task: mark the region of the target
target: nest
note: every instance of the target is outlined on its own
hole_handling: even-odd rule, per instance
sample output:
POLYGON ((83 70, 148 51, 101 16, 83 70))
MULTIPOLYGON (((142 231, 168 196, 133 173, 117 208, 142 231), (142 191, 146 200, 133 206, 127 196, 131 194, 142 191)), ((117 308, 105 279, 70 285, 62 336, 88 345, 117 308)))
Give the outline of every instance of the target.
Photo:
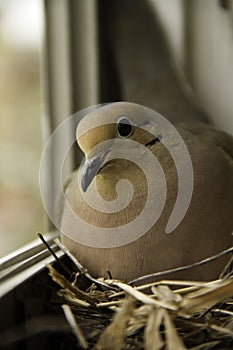
POLYGON ((40 237, 56 260, 53 264, 47 266, 51 279, 45 271, 46 283, 38 282, 33 288, 39 296, 44 295, 43 299, 45 312, 40 316, 27 319, 22 323, 7 329, 0 334, 0 348, 6 349, 13 344, 14 350, 16 342, 19 349, 28 348, 60 350, 89 349, 94 350, 128 350, 132 349, 141 350, 180 350, 189 349, 196 350, 219 349, 225 350, 233 348, 233 256, 217 281, 206 282, 171 280, 165 280, 165 275, 208 263, 227 254, 232 254, 233 247, 214 256, 192 265, 141 277, 128 283, 112 279, 93 278, 74 256, 56 239, 56 243, 65 254, 59 259, 40 233, 40 237), (41 288, 42 293, 37 290, 41 288))
MULTIPOLYGON (((218 280, 207 282, 172 280, 163 280, 147 283, 147 275, 128 284, 112 279, 94 279, 73 255, 57 240, 55 241, 74 264, 73 278, 66 278, 67 267, 61 262, 60 271, 50 264, 48 267, 50 276, 59 287, 57 294, 67 322, 75 337, 76 349, 116 350, 125 349, 134 349, 157 350, 161 349, 176 350, 193 349, 197 350, 216 349, 233 349, 233 259, 231 258, 218 280), (139 281, 146 284, 136 286, 139 281)), ((228 253, 232 253, 233 247, 215 256, 198 263, 200 265, 216 259, 228 253)), ((164 277, 164 273, 156 273, 154 277, 164 277)), ((177 269, 166 272, 167 274, 181 269, 177 269)), ((191 268, 197 265, 195 264, 184 268, 191 268)))

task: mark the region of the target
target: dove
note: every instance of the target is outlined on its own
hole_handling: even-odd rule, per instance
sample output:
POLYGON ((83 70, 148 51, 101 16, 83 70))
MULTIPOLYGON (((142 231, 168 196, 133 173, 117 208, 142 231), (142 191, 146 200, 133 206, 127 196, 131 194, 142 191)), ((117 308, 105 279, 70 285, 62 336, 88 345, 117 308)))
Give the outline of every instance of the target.
MULTIPOLYGON (((62 242, 95 277, 110 277, 127 282, 144 275, 167 270, 195 263, 220 252, 232 245, 233 217, 233 140, 232 136, 209 125, 198 123, 181 123, 173 126, 151 109, 137 104, 125 102, 114 102, 96 108, 81 120, 77 128, 77 143, 85 155, 85 161, 71 176, 64 189, 64 198, 60 224, 62 242)), ((226 256, 208 264, 174 274, 168 277, 192 280, 211 280, 218 277, 227 261, 226 256)))

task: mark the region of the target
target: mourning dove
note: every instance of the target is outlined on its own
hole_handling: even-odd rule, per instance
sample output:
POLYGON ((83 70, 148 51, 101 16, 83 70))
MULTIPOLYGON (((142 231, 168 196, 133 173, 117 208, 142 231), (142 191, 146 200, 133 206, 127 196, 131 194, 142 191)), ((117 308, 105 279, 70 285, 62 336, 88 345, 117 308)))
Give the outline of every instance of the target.
MULTIPOLYGON (((62 241, 68 248, 95 277, 105 276, 108 270, 113 278, 128 281, 143 275, 191 264, 218 253, 232 245, 233 217, 233 137, 204 124, 182 124, 175 126, 179 137, 173 135, 173 127, 157 123, 152 110, 134 103, 118 102, 99 107, 83 118, 77 127, 77 140, 86 157, 85 163, 73 174, 66 186, 61 221, 62 241), (98 233, 105 230, 110 238, 123 227, 127 227, 127 244, 118 244, 118 233, 114 237, 116 245, 102 247, 98 245, 98 233), (178 201, 178 193, 185 201, 191 193, 190 200, 179 222, 173 225, 174 229, 167 230, 168 222, 178 201), (80 243, 79 237, 89 236, 89 231, 85 233, 85 223, 91 226, 94 243, 87 245, 80 243), (124 189, 126 198, 120 197, 118 186, 121 179, 127 179, 124 189), (181 182, 178 167, 186 168, 186 158, 190 157, 191 165, 187 162, 187 171, 181 182), (98 210, 98 200, 95 204, 95 194, 104 200, 105 209, 98 210), (178 151, 183 139, 188 151, 185 156, 178 151), (128 204, 120 208, 114 206, 119 198, 125 199, 128 204), (140 230, 145 232, 137 238, 130 241, 130 237, 140 230), (130 181, 134 193, 128 198, 127 191, 130 181), (149 185, 152 189, 153 197, 148 205, 149 185), (135 227, 136 220, 142 212, 146 219, 141 218, 135 227), (148 222, 156 217, 152 226, 148 228, 148 222), (127 147, 120 149, 127 140, 127 147), (144 173, 144 164, 149 174, 144 173), (135 153, 139 160, 134 162, 135 153), (163 209, 159 208, 159 204, 164 204, 163 209), (132 228, 126 225, 133 222, 132 228)), ((176 274, 176 278, 200 280, 209 280, 217 277, 227 260, 223 258, 206 265, 176 274)))

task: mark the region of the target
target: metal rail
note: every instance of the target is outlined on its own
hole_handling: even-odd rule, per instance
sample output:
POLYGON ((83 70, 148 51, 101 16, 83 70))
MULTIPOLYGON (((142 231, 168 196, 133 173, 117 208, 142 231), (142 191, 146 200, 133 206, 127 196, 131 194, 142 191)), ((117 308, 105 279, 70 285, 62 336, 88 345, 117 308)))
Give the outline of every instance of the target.
MULTIPOLYGON (((39 239, 37 239, 30 243, 8 255, 0 260, 0 297, 2 297, 20 284, 40 271, 48 264, 56 260, 55 259, 44 245, 39 239)), ((48 233, 44 236, 47 242, 56 254, 58 258, 64 255, 61 249, 53 242, 56 237, 58 237, 58 232, 48 233)))

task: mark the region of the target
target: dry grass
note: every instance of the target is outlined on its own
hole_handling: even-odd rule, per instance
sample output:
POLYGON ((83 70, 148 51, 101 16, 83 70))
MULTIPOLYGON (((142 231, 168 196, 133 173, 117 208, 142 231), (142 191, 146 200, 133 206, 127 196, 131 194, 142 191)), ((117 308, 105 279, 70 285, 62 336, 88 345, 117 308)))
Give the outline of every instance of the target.
POLYGON ((80 273, 76 273, 72 283, 68 280, 52 266, 48 266, 50 276, 60 287, 58 293, 68 323, 77 339, 78 346, 82 349, 115 350, 126 349, 134 349, 157 350, 162 349, 173 350, 193 349, 197 350, 214 349, 233 349, 233 278, 232 259, 224 270, 219 280, 208 282, 202 282, 162 280, 136 287, 116 280, 94 279, 67 250, 58 240, 57 243, 75 264, 80 273), (89 282, 89 287, 82 289, 83 279, 89 282))

